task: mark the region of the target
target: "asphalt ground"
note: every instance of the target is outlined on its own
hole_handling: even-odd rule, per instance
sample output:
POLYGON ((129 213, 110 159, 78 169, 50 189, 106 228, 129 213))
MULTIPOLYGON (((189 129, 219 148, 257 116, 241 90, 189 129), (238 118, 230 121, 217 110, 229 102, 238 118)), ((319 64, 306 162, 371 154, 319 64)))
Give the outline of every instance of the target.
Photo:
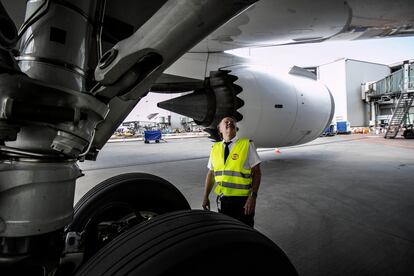
MULTIPOLYGON (((259 149, 259 154, 262 160, 262 181, 256 208, 255 228, 270 238, 283 249, 297 269, 300 275, 413 275, 414 263, 414 140, 396 139, 391 140, 372 135, 348 135, 344 136, 324 137, 304 145, 279 149, 259 149)), ((177 186, 194 209, 201 209, 203 186, 209 152, 212 144, 207 138, 185 138, 146 144, 140 141, 108 143, 101 152, 96 162, 87 161, 79 164, 86 175, 78 180, 75 198, 76 202, 89 189, 101 181, 118 174, 130 172, 143 172, 155 174, 166 179, 177 186)), ((215 212, 214 196, 211 194, 212 208, 215 212)))

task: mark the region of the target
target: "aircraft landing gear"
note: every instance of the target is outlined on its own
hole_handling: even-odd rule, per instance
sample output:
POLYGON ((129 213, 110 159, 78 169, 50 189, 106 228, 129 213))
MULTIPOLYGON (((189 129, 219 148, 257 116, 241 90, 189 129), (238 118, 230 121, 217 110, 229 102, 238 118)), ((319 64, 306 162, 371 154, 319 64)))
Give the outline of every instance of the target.
POLYGON ((75 275, 144 275, 148 276, 163 275, 290 275, 297 275, 296 271, 284 253, 271 241, 257 231, 229 217, 208 211, 194 210, 190 211, 180 211, 162 215, 132 228, 109 243, 86 263, 75 275))
POLYGON ((107 179, 96 186, 83 196, 75 206, 74 211, 74 219, 66 228, 66 248, 65 256, 62 260, 62 265, 61 270, 72 271, 78 266, 90 258, 100 249, 121 234, 127 231, 134 226, 151 219, 158 215, 179 210, 187 210, 191 208, 183 195, 169 182, 159 177, 153 175, 142 173, 130 173, 120 175, 107 179))

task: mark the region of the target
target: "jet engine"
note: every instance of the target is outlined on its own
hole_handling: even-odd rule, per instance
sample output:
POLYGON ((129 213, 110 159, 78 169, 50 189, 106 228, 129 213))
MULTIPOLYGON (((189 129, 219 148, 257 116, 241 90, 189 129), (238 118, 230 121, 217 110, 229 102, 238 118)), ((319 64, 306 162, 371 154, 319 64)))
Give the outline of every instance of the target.
POLYGON ((193 93, 159 103, 159 107, 193 118, 195 122, 206 127, 206 131, 210 133, 213 138, 219 139, 216 126, 223 116, 233 116, 238 122, 238 137, 248 137, 253 140, 258 147, 276 147, 297 145, 308 142, 318 137, 331 122, 334 112, 334 100, 328 88, 317 80, 314 74, 302 68, 294 67, 287 73, 282 73, 273 68, 247 65, 239 65, 224 68, 210 73, 210 77, 205 80, 203 88, 196 89, 193 93))

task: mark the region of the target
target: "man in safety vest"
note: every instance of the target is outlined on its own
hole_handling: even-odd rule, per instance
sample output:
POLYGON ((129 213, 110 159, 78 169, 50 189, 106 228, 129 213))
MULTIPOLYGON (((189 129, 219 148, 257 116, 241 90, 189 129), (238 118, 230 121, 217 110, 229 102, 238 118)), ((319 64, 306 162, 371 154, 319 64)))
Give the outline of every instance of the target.
POLYGON ((231 117, 224 117, 218 125, 218 129, 224 141, 215 143, 212 148, 208 165, 209 170, 206 177, 204 196, 202 207, 206 210, 210 209, 209 195, 215 183, 216 185, 214 192, 218 195, 217 202, 219 212, 235 218, 253 227, 256 202, 257 195, 261 180, 260 159, 253 143, 249 139, 236 137, 237 130, 236 121, 231 117))

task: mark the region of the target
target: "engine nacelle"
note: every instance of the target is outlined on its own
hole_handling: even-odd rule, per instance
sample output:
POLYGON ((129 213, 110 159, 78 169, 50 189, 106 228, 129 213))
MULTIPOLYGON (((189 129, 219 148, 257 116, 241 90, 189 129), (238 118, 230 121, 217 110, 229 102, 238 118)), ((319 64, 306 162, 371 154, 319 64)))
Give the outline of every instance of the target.
POLYGON ((326 86, 316 80, 316 76, 308 71, 298 67, 293 67, 288 73, 279 71, 274 68, 248 65, 239 65, 227 67, 216 72, 212 72, 205 82, 206 86, 204 89, 198 89, 194 93, 160 103, 159 107, 194 118, 196 122, 207 127, 205 130, 217 138, 216 124, 225 116, 232 116, 236 118, 239 127, 238 136, 251 138, 258 147, 276 147, 297 145, 311 141, 318 137, 331 122, 334 112, 334 99, 326 86))
POLYGON ((239 129, 238 135, 242 137, 248 137, 261 147, 276 147, 297 145, 311 141, 317 138, 331 122, 334 114, 334 99, 326 86, 312 78, 312 73, 295 66, 288 74, 277 72, 273 69, 247 66, 235 66, 227 69, 239 79, 234 83, 244 89, 238 96, 245 104, 237 111, 243 115, 242 120, 238 123, 239 129))

